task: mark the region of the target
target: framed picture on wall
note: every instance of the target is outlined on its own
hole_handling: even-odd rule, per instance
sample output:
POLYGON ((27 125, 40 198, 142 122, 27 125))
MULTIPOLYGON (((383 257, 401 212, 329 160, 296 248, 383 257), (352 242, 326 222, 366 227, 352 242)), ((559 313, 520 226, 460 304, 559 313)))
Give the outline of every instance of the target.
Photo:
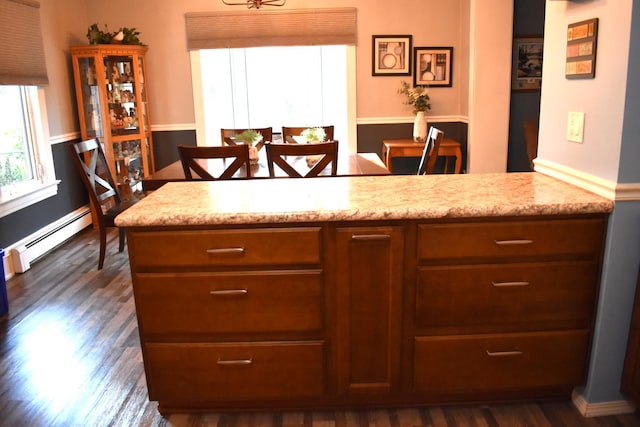
POLYGON ((452 87, 452 63, 453 47, 414 47, 414 86, 418 86, 427 85, 431 87, 452 87))
POLYGON ((412 35, 372 35, 372 76, 388 76, 411 75, 411 59, 412 39, 412 35))
POLYGON ((514 39, 513 45, 512 82, 512 91, 535 91, 540 90, 542 77, 543 49, 543 37, 520 37, 514 39))
POLYGON ((571 24, 568 26, 567 37, 566 66, 565 77, 568 79, 586 79, 595 78, 595 71, 597 40, 598 24, 598 18, 594 18, 589 20, 571 24))

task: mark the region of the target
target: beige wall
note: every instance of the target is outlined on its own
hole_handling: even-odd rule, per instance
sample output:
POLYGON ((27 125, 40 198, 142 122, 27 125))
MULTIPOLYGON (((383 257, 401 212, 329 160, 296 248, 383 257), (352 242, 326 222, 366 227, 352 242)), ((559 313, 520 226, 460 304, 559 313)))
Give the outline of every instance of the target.
MULTIPOLYGON (((43 15, 50 24, 45 26, 45 34, 53 34, 56 39, 55 45, 47 46, 47 58, 49 73, 55 83, 49 88, 55 104, 69 104, 69 86, 61 83, 69 69, 68 65, 59 63, 69 59, 64 54, 69 44, 86 43, 85 31, 91 23, 107 24, 111 31, 123 26, 137 28, 144 43, 150 45, 147 59, 153 124, 158 127, 193 128, 194 117, 189 54, 186 45, 184 13, 198 11, 227 10, 231 7, 214 0, 187 0, 179 2, 171 0, 114 0, 107 2, 92 0, 60 0, 43 0, 43 15)), ((412 77, 371 77, 371 35, 376 34, 413 34, 414 46, 454 46, 453 87, 432 89, 433 107, 432 116, 466 116, 466 89, 468 75, 465 58, 467 56, 465 39, 468 33, 464 0, 395 0, 391 2, 386 0, 350 1, 328 0, 319 3, 302 0, 288 0, 283 9, 297 9, 311 7, 358 7, 357 84, 357 117, 364 119, 410 117, 411 109, 402 104, 402 99, 396 92, 402 80, 412 81, 412 77)), ((69 132, 76 130, 63 119, 59 129, 52 129, 52 134, 69 132)))
POLYGON ((41 0, 41 19, 48 76, 50 83, 45 89, 49 127, 49 132, 54 142, 69 139, 66 135, 71 135, 79 131, 76 106, 73 87, 73 76, 69 52, 69 46, 75 44, 86 43, 86 32, 88 25, 83 25, 87 20, 84 2, 79 0, 41 0))
MULTIPOLYGON (((366 0, 326 0, 319 2, 289 0, 281 10, 314 7, 357 7, 358 43, 356 49, 357 123, 399 123, 412 121, 411 110, 397 93, 401 80, 412 81, 412 76, 395 76, 373 77, 371 73, 371 35, 412 34, 414 46, 453 46, 453 88, 431 88, 433 110, 428 114, 431 121, 467 121, 473 113, 479 117, 469 135, 470 171, 497 172, 506 171, 508 120, 504 115, 509 105, 508 87, 510 63, 502 60, 510 57, 512 0, 366 0), (484 62, 475 67, 472 89, 470 85, 470 65, 479 60, 484 62), (491 60, 486 62, 487 52, 493 52, 491 60), (469 43, 477 36, 479 41, 469 43)), ((79 130, 73 101, 72 78, 68 45, 87 43, 86 36, 87 26, 96 22, 112 31, 122 27, 135 27, 140 33, 141 40, 150 47, 147 58, 152 130, 172 130, 195 129, 190 57, 186 44, 184 13, 188 12, 228 10, 221 0, 137 0, 112 0, 108 2, 93 0, 41 0, 48 70, 52 84, 47 88, 50 129, 53 138, 62 140, 79 130)), ((261 13, 254 9, 247 13, 261 13)))

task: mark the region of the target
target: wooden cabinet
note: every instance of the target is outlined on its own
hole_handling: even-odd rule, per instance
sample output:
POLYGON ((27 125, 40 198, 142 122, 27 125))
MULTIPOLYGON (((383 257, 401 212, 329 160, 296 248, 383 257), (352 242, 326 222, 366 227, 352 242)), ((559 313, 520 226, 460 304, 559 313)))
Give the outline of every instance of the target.
POLYGON ((129 232, 128 237, 137 314, 150 400, 159 400, 160 410, 209 408, 230 405, 253 406, 262 399, 275 401, 282 405, 291 400, 325 396, 327 371, 326 295, 322 249, 322 227, 249 228, 248 229, 143 231, 129 232))
POLYGON ((479 392, 529 392, 545 389, 548 394, 568 395, 573 387, 584 381, 595 304, 604 234, 603 218, 571 219, 486 220, 455 223, 418 224, 415 306, 413 365, 413 390, 419 392, 467 395, 479 392))
POLYGON ((145 61, 146 46, 108 44, 110 45, 91 45, 71 47, 79 119, 82 139, 99 138, 103 144, 106 157, 122 197, 128 199, 142 192, 141 178, 154 172, 152 139, 151 132, 145 61))
POLYGON ((335 257, 338 304, 338 327, 337 346, 339 350, 339 389, 342 394, 355 395, 390 394, 399 390, 401 328, 401 298, 402 294, 404 229, 400 226, 392 227, 351 227, 339 228, 335 231, 336 245, 335 257))
POLYGON ((159 401, 159 410, 300 408, 375 405, 394 405, 558 397, 569 398, 572 388, 584 381, 591 338, 606 220, 604 215, 551 218, 547 217, 419 220, 240 226, 133 228, 127 230, 136 307, 150 399, 159 401))

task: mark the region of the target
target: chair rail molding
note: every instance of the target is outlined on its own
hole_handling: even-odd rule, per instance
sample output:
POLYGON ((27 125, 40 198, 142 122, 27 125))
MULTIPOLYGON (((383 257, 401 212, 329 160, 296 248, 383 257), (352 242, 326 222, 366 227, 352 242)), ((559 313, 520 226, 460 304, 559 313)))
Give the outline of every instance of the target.
POLYGON ((607 198, 614 201, 640 201, 640 183, 618 183, 595 176, 563 165, 543 159, 538 158, 534 160, 534 170, 536 171, 569 183, 607 198))

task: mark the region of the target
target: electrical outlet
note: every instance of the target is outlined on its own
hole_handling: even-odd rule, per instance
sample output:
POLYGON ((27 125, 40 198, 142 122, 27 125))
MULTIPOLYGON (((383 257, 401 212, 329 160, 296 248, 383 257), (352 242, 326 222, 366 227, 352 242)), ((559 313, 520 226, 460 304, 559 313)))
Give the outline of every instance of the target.
POLYGON ((583 143, 584 121, 584 112, 568 112, 567 135, 567 140, 571 142, 583 143))

